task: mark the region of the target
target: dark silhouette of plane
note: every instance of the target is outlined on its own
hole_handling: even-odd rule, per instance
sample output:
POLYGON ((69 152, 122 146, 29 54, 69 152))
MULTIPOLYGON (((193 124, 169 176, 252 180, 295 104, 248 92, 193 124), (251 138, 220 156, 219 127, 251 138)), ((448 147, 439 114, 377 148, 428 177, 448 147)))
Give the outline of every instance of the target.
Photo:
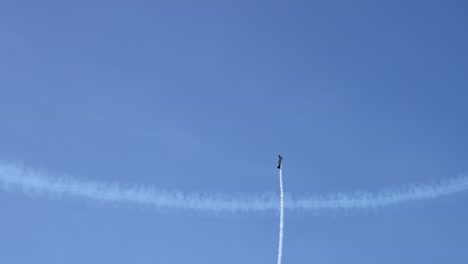
POLYGON ((283 157, 280 155, 278 155, 278 164, 277 168, 280 169, 282 168, 282 163, 283 157))

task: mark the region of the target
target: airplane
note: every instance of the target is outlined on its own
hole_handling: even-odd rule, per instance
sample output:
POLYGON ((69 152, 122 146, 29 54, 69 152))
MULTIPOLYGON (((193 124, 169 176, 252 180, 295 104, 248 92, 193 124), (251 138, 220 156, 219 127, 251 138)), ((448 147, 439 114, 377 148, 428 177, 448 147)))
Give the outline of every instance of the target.
POLYGON ((282 168, 282 163, 283 157, 280 155, 278 155, 279 161, 278 159, 278 164, 277 168, 280 169, 282 168))

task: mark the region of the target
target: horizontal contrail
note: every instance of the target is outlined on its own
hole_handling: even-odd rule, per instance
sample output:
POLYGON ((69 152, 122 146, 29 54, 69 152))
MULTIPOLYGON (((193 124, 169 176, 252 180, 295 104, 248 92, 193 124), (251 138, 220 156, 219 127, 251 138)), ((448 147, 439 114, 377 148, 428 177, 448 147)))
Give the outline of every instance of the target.
MULTIPOLYGON (((7 191, 22 191, 27 194, 57 197, 72 197, 101 202, 147 206, 157 209, 178 209, 196 211, 219 212, 249 212, 278 211, 278 198, 272 194, 256 195, 231 195, 219 193, 185 193, 178 191, 166 191, 152 187, 140 186, 122 186, 116 183, 105 183, 50 176, 47 173, 10 163, 0 162, 0 189, 7 191)), ((337 194, 325 196, 293 197, 289 194, 286 198, 285 208, 291 210, 301 210, 309 211, 329 209, 361 209, 374 208, 407 202, 428 200, 451 195, 468 191, 468 177, 459 177, 433 185, 420 185, 407 188, 388 191, 381 191, 374 194, 369 193, 347 194, 337 194)))

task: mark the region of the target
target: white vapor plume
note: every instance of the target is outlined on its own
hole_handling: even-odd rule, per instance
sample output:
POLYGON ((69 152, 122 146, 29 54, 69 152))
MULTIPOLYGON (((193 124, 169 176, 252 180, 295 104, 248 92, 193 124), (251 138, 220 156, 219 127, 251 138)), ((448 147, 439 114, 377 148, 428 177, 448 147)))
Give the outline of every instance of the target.
MULTIPOLYGON (((10 163, 0 162, 0 189, 7 191, 22 191, 27 194, 57 197, 73 197, 91 201, 106 202, 114 204, 123 204, 147 206, 157 209, 178 209, 194 211, 219 212, 254 212, 277 211, 278 198, 271 194, 231 195, 219 193, 185 193, 178 191, 166 191, 152 187, 140 186, 127 187, 114 183, 105 183, 50 176, 46 173, 10 163)), ((428 185, 422 185, 391 191, 382 191, 375 194, 367 193, 349 194, 351 195, 342 194, 323 196, 314 196, 293 198, 289 195, 285 197, 286 203, 285 209, 290 210, 309 211, 329 209, 361 209, 374 208, 407 202, 428 200, 451 195, 468 191, 468 177, 459 177, 438 184, 428 185)))
POLYGON ((280 191, 280 221, 279 234, 279 238, 278 255, 277 264, 281 264, 282 262, 283 243, 284 231, 284 199, 283 180, 282 173, 282 169, 281 165, 279 171, 280 191))

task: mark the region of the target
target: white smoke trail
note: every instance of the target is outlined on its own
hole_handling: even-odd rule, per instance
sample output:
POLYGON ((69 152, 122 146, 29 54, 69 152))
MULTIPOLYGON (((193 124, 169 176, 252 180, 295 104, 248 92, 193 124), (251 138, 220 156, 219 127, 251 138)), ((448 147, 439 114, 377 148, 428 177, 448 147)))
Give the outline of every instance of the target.
POLYGON ((277 264, 281 264, 282 262, 283 243, 284 231, 284 196, 283 183, 282 172, 282 168, 281 165, 279 171, 280 191, 280 218, 279 237, 278 256, 277 264))
MULTIPOLYGON (((115 204, 123 204, 149 206, 156 209, 178 209, 195 211, 218 212, 252 212, 273 211, 277 210, 278 199, 273 194, 253 195, 230 195, 219 193, 200 194, 196 193, 183 193, 179 191, 166 191, 150 187, 141 186, 125 187, 116 183, 110 184, 59 177, 52 177, 45 173, 13 164, 0 161, 0 189, 7 191, 22 191, 27 194, 57 197, 72 197, 115 204)), ((423 185, 391 191, 382 191, 375 194, 362 193, 347 195, 343 194, 323 196, 313 196, 296 198, 286 195, 286 204, 285 209, 309 211, 329 209, 359 209, 374 208, 412 201, 428 200, 451 195, 468 191, 468 177, 459 177, 434 185, 423 185)))

